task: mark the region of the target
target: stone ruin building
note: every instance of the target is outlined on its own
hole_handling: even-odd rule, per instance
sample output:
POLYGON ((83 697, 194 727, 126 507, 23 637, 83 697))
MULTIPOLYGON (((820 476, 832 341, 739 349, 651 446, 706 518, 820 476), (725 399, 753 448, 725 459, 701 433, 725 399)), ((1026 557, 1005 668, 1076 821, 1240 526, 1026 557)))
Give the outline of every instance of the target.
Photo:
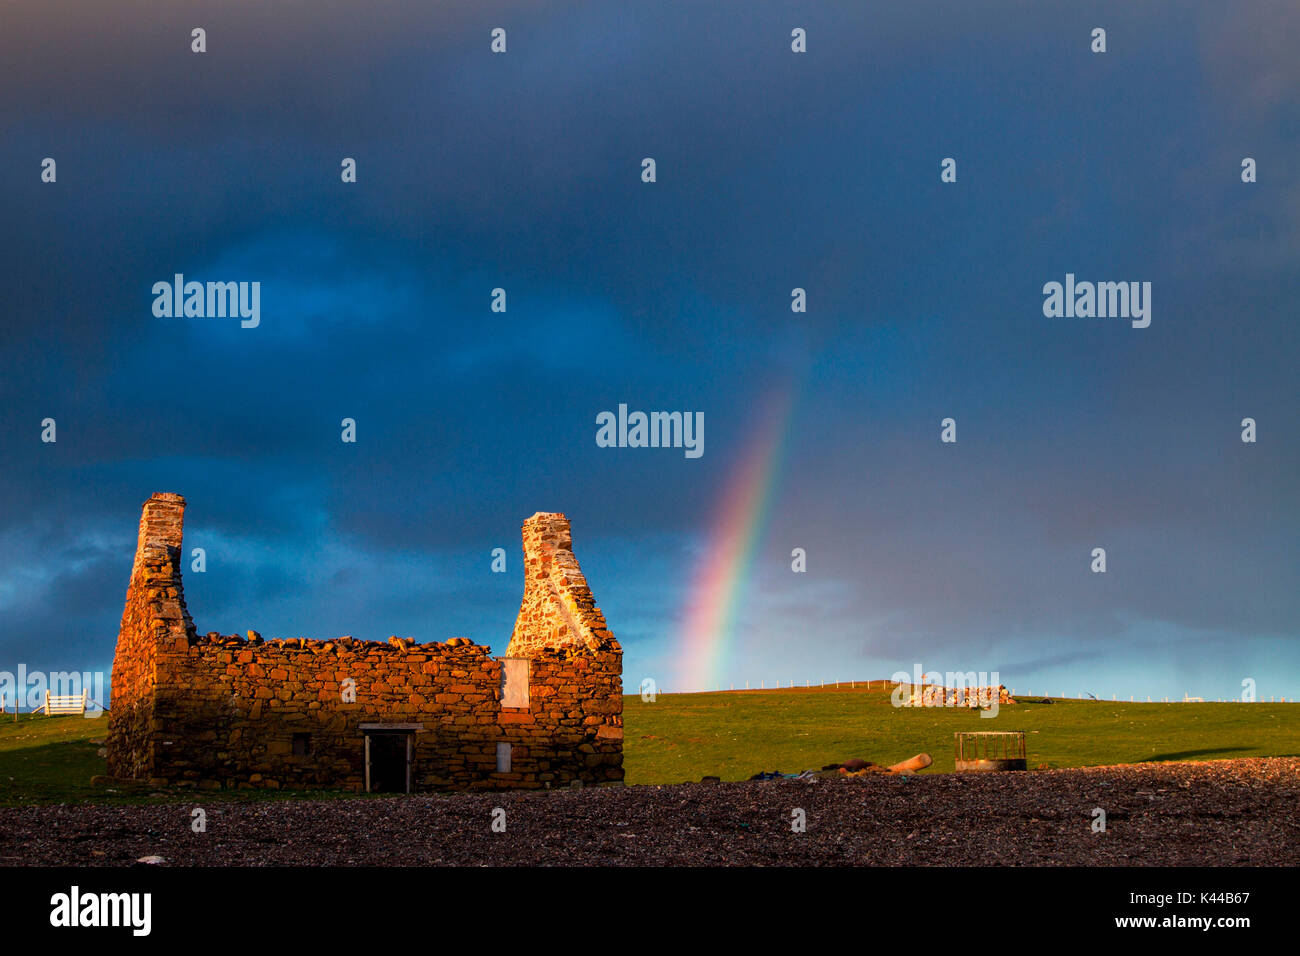
POLYGON ((205 788, 340 788, 358 791, 403 792, 442 789, 502 789, 614 784, 623 780, 621 653, 573 555, 569 522, 562 513, 536 513, 523 524, 525 590, 506 656, 493 659, 487 647, 462 638, 427 644, 391 637, 387 643, 352 640, 264 640, 252 630, 247 637, 198 634, 185 605, 181 577, 184 498, 163 492, 146 501, 114 659, 107 757, 110 776, 205 788))

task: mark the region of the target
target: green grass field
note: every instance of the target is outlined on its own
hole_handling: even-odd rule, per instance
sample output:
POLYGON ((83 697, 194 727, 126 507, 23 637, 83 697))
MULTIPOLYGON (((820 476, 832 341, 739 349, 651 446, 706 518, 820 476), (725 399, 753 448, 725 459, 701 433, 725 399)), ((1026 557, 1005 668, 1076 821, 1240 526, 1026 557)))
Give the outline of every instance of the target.
POLYGON ((956 731, 1026 731, 1029 768, 1045 764, 1051 768, 1157 761, 1300 755, 1300 703, 1135 703, 1054 699, 1052 704, 1024 703, 1003 706, 992 720, 964 708, 893 708, 888 691, 846 687, 661 695, 651 704, 631 695, 624 698, 626 783, 635 784, 698 781, 706 774, 737 781, 764 770, 792 773, 858 757, 888 766, 923 751, 934 757, 931 773, 954 770, 953 736, 956 731))
POLYGON ((90 786, 90 776, 105 773, 105 760, 96 755, 101 745, 91 742, 103 739, 107 732, 107 715, 92 719, 75 716, 49 717, 21 714, 16 722, 12 714, 0 716, 0 804, 14 804, 60 802, 77 802, 104 793, 90 786))
MULTIPOLYGON (((710 775, 737 781, 764 770, 795 772, 857 757, 888 765, 923 751, 935 758, 930 772, 952 771, 954 731, 1024 730, 1027 734, 1029 766, 1067 767, 1152 761, 1300 755, 1300 703, 1123 703, 1053 699, 1053 704, 1025 703, 1003 706, 997 718, 981 719, 977 712, 954 708, 893 708, 889 692, 858 687, 661 695, 651 704, 634 695, 624 697, 626 783, 633 784, 681 783, 710 775)), ((165 794, 112 792, 90 787, 90 777, 107 772, 98 751, 107 732, 107 718, 23 716, 15 723, 10 715, 0 718, 0 805, 93 801, 133 803, 167 799, 165 794)), ((271 800, 304 795, 290 791, 238 791, 227 793, 205 792, 205 799, 271 800)), ((340 796, 339 792, 316 792, 315 797, 340 796)))

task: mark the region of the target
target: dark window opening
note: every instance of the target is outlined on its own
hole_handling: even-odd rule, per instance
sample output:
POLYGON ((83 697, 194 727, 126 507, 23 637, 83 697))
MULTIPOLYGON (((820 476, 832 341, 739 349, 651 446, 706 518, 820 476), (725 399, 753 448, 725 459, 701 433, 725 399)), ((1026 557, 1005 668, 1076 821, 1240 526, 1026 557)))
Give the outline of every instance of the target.
POLYGON ((296 756, 305 756, 311 753, 311 733, 294 733, 292 741, 292 753, 296 756))

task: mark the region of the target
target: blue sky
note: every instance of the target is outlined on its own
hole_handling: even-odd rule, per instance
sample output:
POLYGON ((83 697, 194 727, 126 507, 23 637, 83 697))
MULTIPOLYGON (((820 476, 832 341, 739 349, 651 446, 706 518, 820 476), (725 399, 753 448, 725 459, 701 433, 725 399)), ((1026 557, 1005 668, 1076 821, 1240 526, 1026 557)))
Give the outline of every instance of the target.
POLYGON ((791 383, 799 396, 725 656, 724 683, 880 678, 904 669, 997 671, 1008 686, 1061 693, 1235 696, 1248 676, 1263 696, 1300 695, 1297 332, 1299 15, 1293 4, 938 4, 485 4, 341 3, 113 5, 21 2, 7 7, 0 36, 0 273, 7 298, 0 352, 0 670, 109 668, 142 500, 163 489, 188 497, 187 546, 207 549, 208 571, 185 578, 198 628, 273 636, 471 638, 503 653, 522 591, 518 525, 535 510, 567 512, 587 579, 625 651, 626 681, 681 689, 683 605, 764 396, 791 383), (1152 323, 1043 317, 1041 287, 1070 271, 1082 279, 1152 281, 1152 323), (262 282, 262 323, 153 317, 151 285, 179 271, 191 279, 262 282), (618 406, 705 412, 706 453, 596 447, 595 415, 618 406), (489 53, 489 30, 507 29, 508 53, 489 53), (939 443, 939 421, 957 419, 958 443, 939 443), (208 53, 190 53, 191 27, 207 29, 208 53), (490 573, 492 548, 508 550, 508 574, 490 573), (808 30, 808 54, 789 51, 794 26, 808 30), (340 182, 342 157, 357 158, 358 183, 340 182), (789 311, 793 287, 808 289, 808 313, 789 311), (808 551, 808 573, 790 573, 791 548, 808 551), (1107 549, 1107 574, 1088 571, 1092 548, 1107 549), (1089 52, 1094 26, 1107 28, 1108 53, 1089 52), (44 156, 58 160, 58 183, 39 182, 44 156), (1240 182, 1243 156, 1258 160, 1259 182, 1240 182), (957 158, 958 182, 941 184, 939 162, 957 158), (338 440, 343 417, 357 419, 357 444, 338 440), (644 156, 657 159, 658 183, 639 181, 644 156), (1245 416, 1258 421, 1258 443, 1239 441, 1245 416), (44 417, 57 419, 57 444, 39 441, 44 417), (488 310, 494 287, 507 289, 508 312, 488 310))

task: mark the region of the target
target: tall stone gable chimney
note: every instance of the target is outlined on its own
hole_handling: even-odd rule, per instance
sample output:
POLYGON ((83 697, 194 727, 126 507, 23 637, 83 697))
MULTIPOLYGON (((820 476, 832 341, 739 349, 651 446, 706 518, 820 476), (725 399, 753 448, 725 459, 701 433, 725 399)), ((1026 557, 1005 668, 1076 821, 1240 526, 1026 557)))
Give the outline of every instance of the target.
POLYGON ((185 652, 196 633, 183 598, 181 574, 184 498, 174 493, 156 493, 143 505, 138 541, 116 648, 111 679, 112 693, 107 744, 109 773, 113 776, 143 778, 153 777, 156 687, 167 679, 159 670, 168 656, 185 652))
POLYGON ((572 550, 570 523, 565 514, 537 512, 522 525, 525 588, 520 610, 507 651, 506 657, 533 657, 541 650, 621 650, 594 599, 572 550))

